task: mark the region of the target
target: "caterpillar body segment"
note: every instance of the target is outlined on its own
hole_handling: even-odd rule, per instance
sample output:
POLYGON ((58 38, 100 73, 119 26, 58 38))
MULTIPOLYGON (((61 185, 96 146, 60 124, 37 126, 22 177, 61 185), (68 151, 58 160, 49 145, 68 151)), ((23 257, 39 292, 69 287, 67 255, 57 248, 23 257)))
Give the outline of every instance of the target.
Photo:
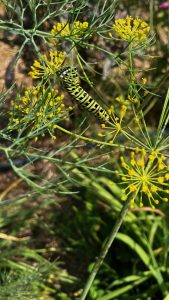
POLYGON ((76 67, 70 66, 72 67, 68 66, 64 68, 57 72, 57 75, 60 77, 63 82, 65 86, 66 87, 67 87, 66 84, 68 85, 72 83, 76 85, 76 84, 80 84, 79 74, 78 73, 76 67))
POLYGON ((64 86, 72 98, 75 99, 78 104, 83 107, 96 116, 96 117, 105 122, 108 122, 110 118, 107 112, 80 86, 80 82, 79 75, 77 71, 76 67, 74 67, 68 66, 64 68, 57 72, 57 74, 61 79, 63 83, 64 86))

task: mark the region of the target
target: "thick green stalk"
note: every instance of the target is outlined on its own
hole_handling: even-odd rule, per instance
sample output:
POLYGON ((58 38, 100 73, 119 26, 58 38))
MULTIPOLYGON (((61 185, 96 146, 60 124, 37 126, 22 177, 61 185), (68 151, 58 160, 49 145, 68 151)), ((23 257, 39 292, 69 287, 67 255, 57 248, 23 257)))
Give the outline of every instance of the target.
POLYGON ((104 259, 118 232, 123 221, 128 210, 129 202, 131 198, 132 197, 129 197, 124 204, 122 208, 114 226, 110 235, 107 239, 103 246, 100 254, 87 281, 81 296, 79 299, 80 300, 85 300, 96 276, 101 265, 104 259))

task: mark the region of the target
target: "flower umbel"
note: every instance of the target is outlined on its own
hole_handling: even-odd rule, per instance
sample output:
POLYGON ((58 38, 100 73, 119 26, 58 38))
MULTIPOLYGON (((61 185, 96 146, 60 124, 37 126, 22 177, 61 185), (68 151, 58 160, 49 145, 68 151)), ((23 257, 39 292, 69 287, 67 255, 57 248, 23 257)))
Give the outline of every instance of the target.
POLYGON ((51 31, 51 35, 52 34, 55 36, 70 37, 74 38, 75 39, 79 38, 84 35, 84 34, 88 28, 89 25, 88 22, 84 22, 76 21, 76 22, 69 24, 71 23, 62 22, 56 23, 53 27, 51 31))
POLYGON ((62 93, 60 96, 58 90, 54 89, 46 89, 40 85, 31 88, 27 88, 23 96, 19 95, 16 98, 12 103, 12 110, 10 113, 11 117, 10 118, 10 124, 9 129, 22 129, 24 128, 29 130, 29 132, 35 132, 36 141, 39 134, 45 135, 43 134, 47 131, 53 139, 55 138, 54 134, 55 124, 57 120, 64 119, 67 115, 67 111, 63 102, 64 95, 62 93))
POLYGON ((52 75, 54 75, 60 68, 66 56, 66 52, 50 51, 49 56, 50 58, 48 59, 46 55, 47 54, 41 55, 40 54, 39 60, 35 60, 32 66, 31 65, 31 70, 29 73, 29 75, 33 78, 37 78, 46 77, 52 75))
POLYGON ((135 19, 130 16, 127 16, 127 17, 123 19, 119 19, 115 20, 115 24, 113 25, 113 29, 120 38, 130 43, 132 42, 135 44, 144 44, 148 38, 148 35, 150 31, 150 28, 146 22, 139 18, 137 18, 135 19))
POLYGON ((118 107, 117 112, 113 104, 112 106, 108 109, 108 113, 110 117, 110 121, 111 122, 107 123, 112 125, 110 126, 103 124, 101 124, 101 128, 103 129, 105 133, 98 133, 98 136, 102 137, 106 137, 105 136, 109 138, 109 143, 112 144, 115 140, 118 135, 125 132, 122 122, 124 119, 128 114, 128 109, 129 101, 125 100, 122 96, 120 96, 114 99, 118 102, 118 107))
POLYGON ((121 166, 125 171, 122 175, 120 173, 123 184, 127 186, 124 190, 125 195, 124 200, 131 194, 133 195, 130 204, 133 209, 136 198, 139 199, 139 206, 142 207, 144 203, 148 200, 151 207, 154 208, 154 204, 158 205, 160 201, 168 202, 169 186, 169 167, 165 164, 165 160, 164 156, 159 155, 157 150, 152 151, 152 152, 149 156, 144 149, 137 149, 133 152, 131 152, 131 157, 130 161, 126 163, 124 157, 121 157, 121 166))

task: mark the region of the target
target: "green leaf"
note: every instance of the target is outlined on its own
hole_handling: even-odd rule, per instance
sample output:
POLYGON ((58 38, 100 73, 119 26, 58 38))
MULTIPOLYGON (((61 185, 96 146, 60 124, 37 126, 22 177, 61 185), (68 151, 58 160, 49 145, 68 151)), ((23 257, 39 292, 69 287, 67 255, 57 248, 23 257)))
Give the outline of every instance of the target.
POLYGON ((133 250, 136 252, 145 265, 149 268, 150 266, 150 261, 149 257, 142 247, 137 243, 130 237, 124 234, 120 233, 118 233, 116 237, 116 238, 120 240, 126 244, 133 250))
POLYGON ((106 295, 102 297, 97 299, 98 300, 109 300, 114 299, 114 298, 123 294, 130 290, 131 290, 136 286, 137 286, 142 283, 148 279, 148 277, 144 278, 142 278, 136 281, 132 284, 127 285, 124 287, 119 288, 112 292, 110 292, 106 295))

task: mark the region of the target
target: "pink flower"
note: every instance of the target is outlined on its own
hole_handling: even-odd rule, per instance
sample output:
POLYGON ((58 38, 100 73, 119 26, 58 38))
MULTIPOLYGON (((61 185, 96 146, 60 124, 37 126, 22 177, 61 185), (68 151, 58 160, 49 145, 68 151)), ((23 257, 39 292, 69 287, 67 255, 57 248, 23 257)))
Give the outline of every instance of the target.
POLYGON ((161 3, 159 7, 160 8, 165 10, 169 8, 169 2, 167 1, 165 1, 161 3))

